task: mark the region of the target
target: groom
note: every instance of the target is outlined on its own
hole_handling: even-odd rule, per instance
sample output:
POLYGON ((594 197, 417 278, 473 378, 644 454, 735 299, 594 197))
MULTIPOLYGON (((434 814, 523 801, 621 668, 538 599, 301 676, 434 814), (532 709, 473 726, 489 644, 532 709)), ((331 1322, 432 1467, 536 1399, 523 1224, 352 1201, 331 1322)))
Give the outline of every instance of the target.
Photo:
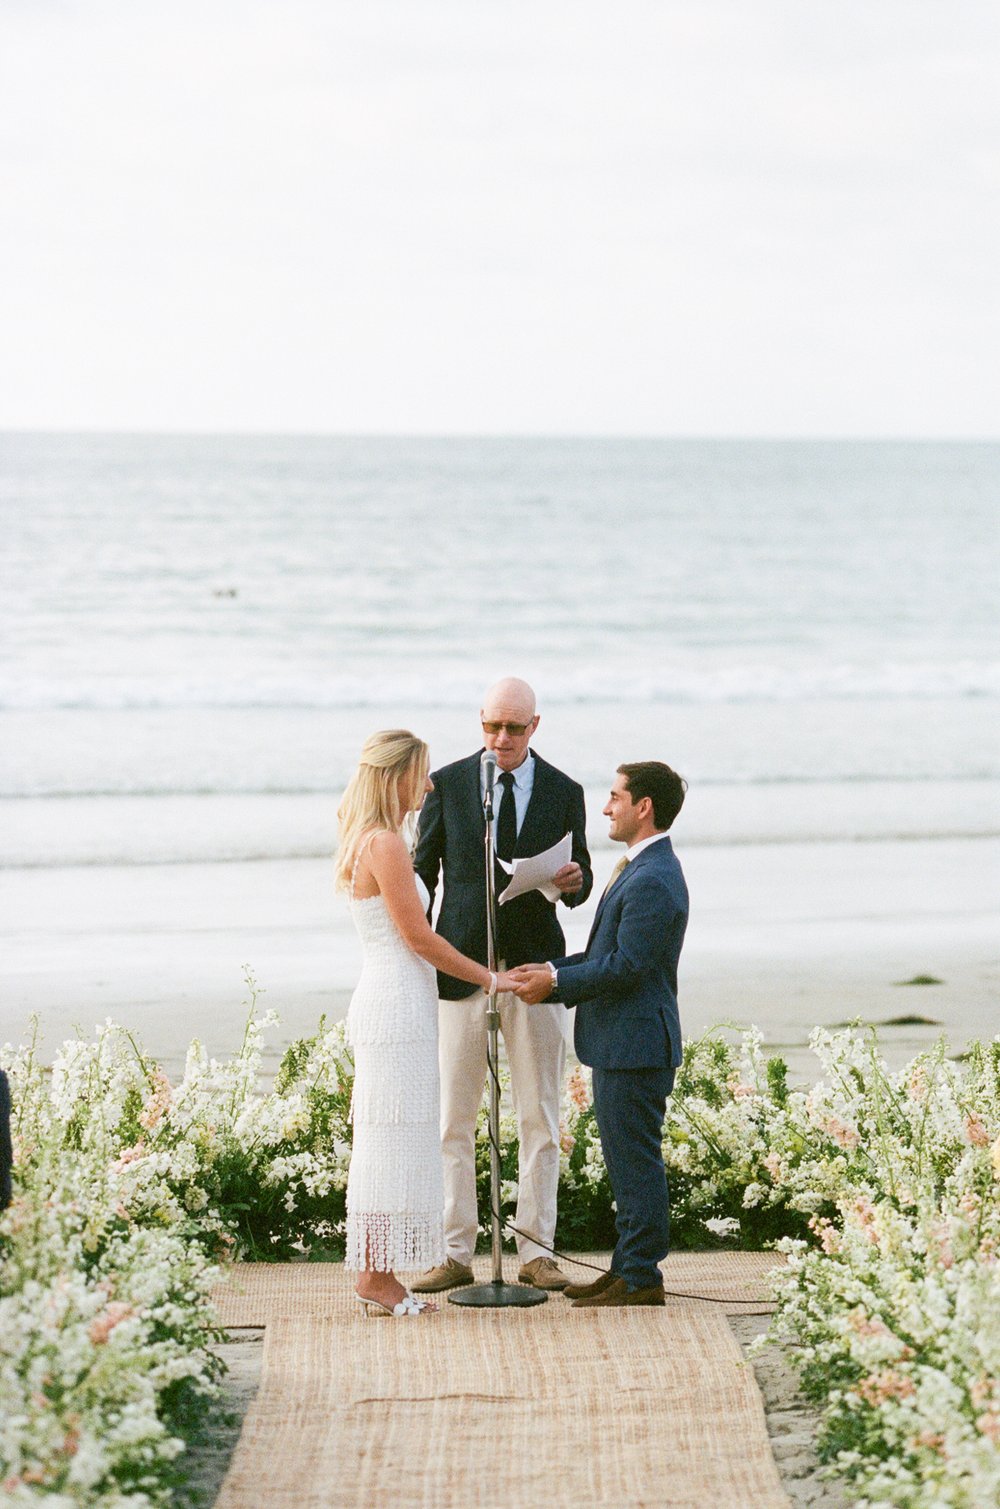
POLYGON ((686 783, 662 762, 648 761, 619 766, 604 813, 610 820, 610 838, 627 846, 599 903, 585 952, 513 970, 520 998, 529 1004, 555 999, 576 1007, 575 1046, 579 1060, 593 1068, 593 1104, 616 1207, 617 1240, 609 1273, 589 1284, 568 1286, 564 1292, 579 1306, 664 1305, 660 1262, 669 1248, 668 1190, 662 1152, 662 1135, 666 1103, 682 1053, 677 998, 677 968, 688 917, 688 891, 667 831, 683 804, 686 783))

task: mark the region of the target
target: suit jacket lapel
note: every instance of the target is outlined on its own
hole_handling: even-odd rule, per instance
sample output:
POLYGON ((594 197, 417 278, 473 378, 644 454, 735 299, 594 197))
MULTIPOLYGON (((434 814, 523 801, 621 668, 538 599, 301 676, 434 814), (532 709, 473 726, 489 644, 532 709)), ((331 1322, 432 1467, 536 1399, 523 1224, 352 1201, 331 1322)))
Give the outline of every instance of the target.
POLYGON ((552 781, 551 769, 545 761, 529 752, 528 758, 534 760, 534 775, 531 794, 514 850, 516 857, 529 856, 539 851, 543 841, 536 833, 544 824, 552 781))
POLYGON ((606 904, 610 899, 625 882, 632 867, 631 862, 617 878, 614 885, 603 893, 594 916, 587 942, 588 951, 595 935, 606 904))
POLYGON ((468 819, 481 837, 485 828, 485 814, 483 808, 481 784, 481 752, 469 758, 464 784, 464 788, 468 819))
POLYGON ((631 860, 622 873, 617 877, 614 885, 602 896, 593 920, 587 944, 587 951, 590 947, 606 904, 613 896, 617 896, 621 888, 628 884, 634 874, 637 866, 641 868, 643 863, 654 858, 657 850, 670 843, 669 837, 656 843, 643 850, 631 860))

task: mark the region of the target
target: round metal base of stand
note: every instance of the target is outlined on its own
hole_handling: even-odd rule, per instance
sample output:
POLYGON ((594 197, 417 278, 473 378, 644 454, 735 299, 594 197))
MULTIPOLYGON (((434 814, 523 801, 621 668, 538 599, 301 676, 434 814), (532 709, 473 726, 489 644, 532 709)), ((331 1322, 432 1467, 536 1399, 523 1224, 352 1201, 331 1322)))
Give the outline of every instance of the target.
POLYGON ((532 1286, 510 1284, 498 1279, 487 1283, 463 1287, 449 1294, 449 1302, 453 1304, 480 1308, 493 1307, 531 1307, 545 1302, 548 1297, 546 1291, 532 1286))

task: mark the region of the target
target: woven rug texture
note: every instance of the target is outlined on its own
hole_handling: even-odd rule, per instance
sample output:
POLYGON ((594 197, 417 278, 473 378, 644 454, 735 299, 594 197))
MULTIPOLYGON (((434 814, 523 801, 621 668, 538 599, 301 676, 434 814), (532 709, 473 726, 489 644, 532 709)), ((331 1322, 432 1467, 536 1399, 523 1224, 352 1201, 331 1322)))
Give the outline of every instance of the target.
MULTIPOLYGON (((765 1253, 673 1254, 663 1265, 665 1287, 726 1300, 668 1298, 666 1308, 574 1308, 560 1296, 524 1310, 458 1308, 442 1296, 439 1314, 410 1319, 368 1318, 353 1298, 353 1276, 340 1265, 233 1265, 215 1295, 223 1325, 265 1327, 261 1381, 216 1505, 218 1509, 336 1509, 516 1509, 535 1504, 553 1509, 787 1509, 768 1441, 761 1397, 725 1314, 766 1310, 764 1280, 776 1257, 765 1253)), ((477 1278, 490 1278, 489 1259, 476 1259, 477 1278)))

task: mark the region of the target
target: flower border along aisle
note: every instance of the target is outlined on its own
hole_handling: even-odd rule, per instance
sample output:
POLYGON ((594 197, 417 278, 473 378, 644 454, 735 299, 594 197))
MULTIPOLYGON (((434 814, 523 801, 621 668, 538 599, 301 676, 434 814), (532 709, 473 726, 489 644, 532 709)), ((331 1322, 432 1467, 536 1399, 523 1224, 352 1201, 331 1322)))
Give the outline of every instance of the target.
POLYGON ((774 1332, 795 1340, 790 1359, 800 1367, 804 1390, 821 1412, 819 1449, 834 1471, 852 1484, 858 1507, 895 1505, 903 1509, 981 1509, 1000 1502, 1000 1039, 971 1046, 961 1066, 948 1058, 944 1042, 892 1075, 879 1054, 876 1033, 850 1028, 833 1034, 817 1028, 809 1042, 824 1071, 810 1091, 789 1091, 782 1061, 763 1058, 759 1032, 745 1033, 738 1053, 715 1032, 688 1046, 668 1112, 665 1152, 685 1238, 695 1235, 699 1217, 708 1212, 745 1245, 765 1246, 776 1238, 789 1263, 773 1279, 779 1309, 774 1332))
MULTIPOLYGON (((340 1025, 291 1045, 267 1094, 260 1087, 263 1035, 276 1018, 254 1014, 256 989, 250 976, 250 1013, 241 1048, 220 1064, 192 1043, 181 1083, 173 1086, 124 1029, 107 1022, 94 1040, 64 1043, 48 1076, 31 1048, 0 1055, 10 1074, 15 1110, 15 1202, 0 1223, 0 1486, 12 1501, 140 1506, 167 1503, 185 1438, 202 1415, 220 1368, 210 1350, 218 1335, 207 1297, 218 1259, 323 1259, 342 1254, 353 1067, 340 1025)), ((974 1048, 961 1068, 947 1060, 943 1045, 890 1076, 871 1038, 855 1030, 812 1035, 823 1076, 809 1091, 790 1089, 784 1062, 764 1055, 759 1031, 733 1042, 719 1030, 687 1044, 664 1131, 675 1247, 781 1245, 789 1260, 776 1279, 780 1324, 794 1336, 806 1390, 822 1408, 821 1447, 835 1470, 852 1480, 861 1504, 979 1508, 1000 1498, 1000 1088, 1000 1040, 974 1048)), ((575 1068, 564 1095, 557 1246, 605 1249, 614 1241, 614 1212, 584 1069, 575 1068)), ((517 1148, 512 1118, 504 1117, 504 1213, 514 1209, 517 1148)), ((481 1218, 487 1226, 488 1138, 484 1117, 480 1127, 481 1218)))
POLYGON ((192 1042, 182 1082, 175 1087, 126 1030, 107 1021, 92 1039, 65 1042, 47 1073, 34 1047, 0 1052, 11 1081, 15 1162, 13 1204, 0 1219, 0 1490, 6 1501, 119 1507, 167 1504, 183 1475, 178 1462, 186 1440, 197 1435, 222 1368, 211 1349, 221 1337, 209 1299, 219 1257, 279 1258, 335 1253, 340 1242, 349 1147, 350 1064, 339 1029, 293 1045, 286 1054, 271 1094, 259 1093, 263 1033, 277 1018, 255 1015, 256 986, 248 974, 251 998, 243 1044, 230 1062, 219 1064, 192 1042))
POLYGON ((33 1052, 4 1058, 13 1073, 15 1166, 14 1201, 0 1222, 0 1495, 14 1506, 43 1498, 55 1505, 143 1506, 168 1502, 185 1436, 193 1436, 222 1368, 210 1349, 218 1337, 208 1296, 215 1273, 202 1249, 164 1221, 144 1223, 128 1214, 111 1158, 115 1130, 105 1119, 123 1082, 106 1076, 101 1054, 109 1040, 105 1033, 96 1044, 70 1044, 53 1073, 51 1093, 33 1052), (81 1101, 67 1091, 66 1057, 83 1073, 93 1094, 93 1116, 79 1117, 81 1101), (73 1106, 68 1122, 59 1112, 73 1106))
POLYGON ((972 1047, 963 1071, 946 1059, 943 1046, 894 1076, 887 1073, 871 1042, 819 1040, 838 1121, 857 1136, 857 1154, 868 1154, 835 1202, 835 1212, 811 1222, 818 1248, 802 1240, 781 1242, 790 1261, 776 1282, 780 1319, 798 1342, 805 1391, 822 1409, 821 1451, 858 1492, 857 1505, 981 1509, 1000 1501, 1000 1040, 972 1047))

